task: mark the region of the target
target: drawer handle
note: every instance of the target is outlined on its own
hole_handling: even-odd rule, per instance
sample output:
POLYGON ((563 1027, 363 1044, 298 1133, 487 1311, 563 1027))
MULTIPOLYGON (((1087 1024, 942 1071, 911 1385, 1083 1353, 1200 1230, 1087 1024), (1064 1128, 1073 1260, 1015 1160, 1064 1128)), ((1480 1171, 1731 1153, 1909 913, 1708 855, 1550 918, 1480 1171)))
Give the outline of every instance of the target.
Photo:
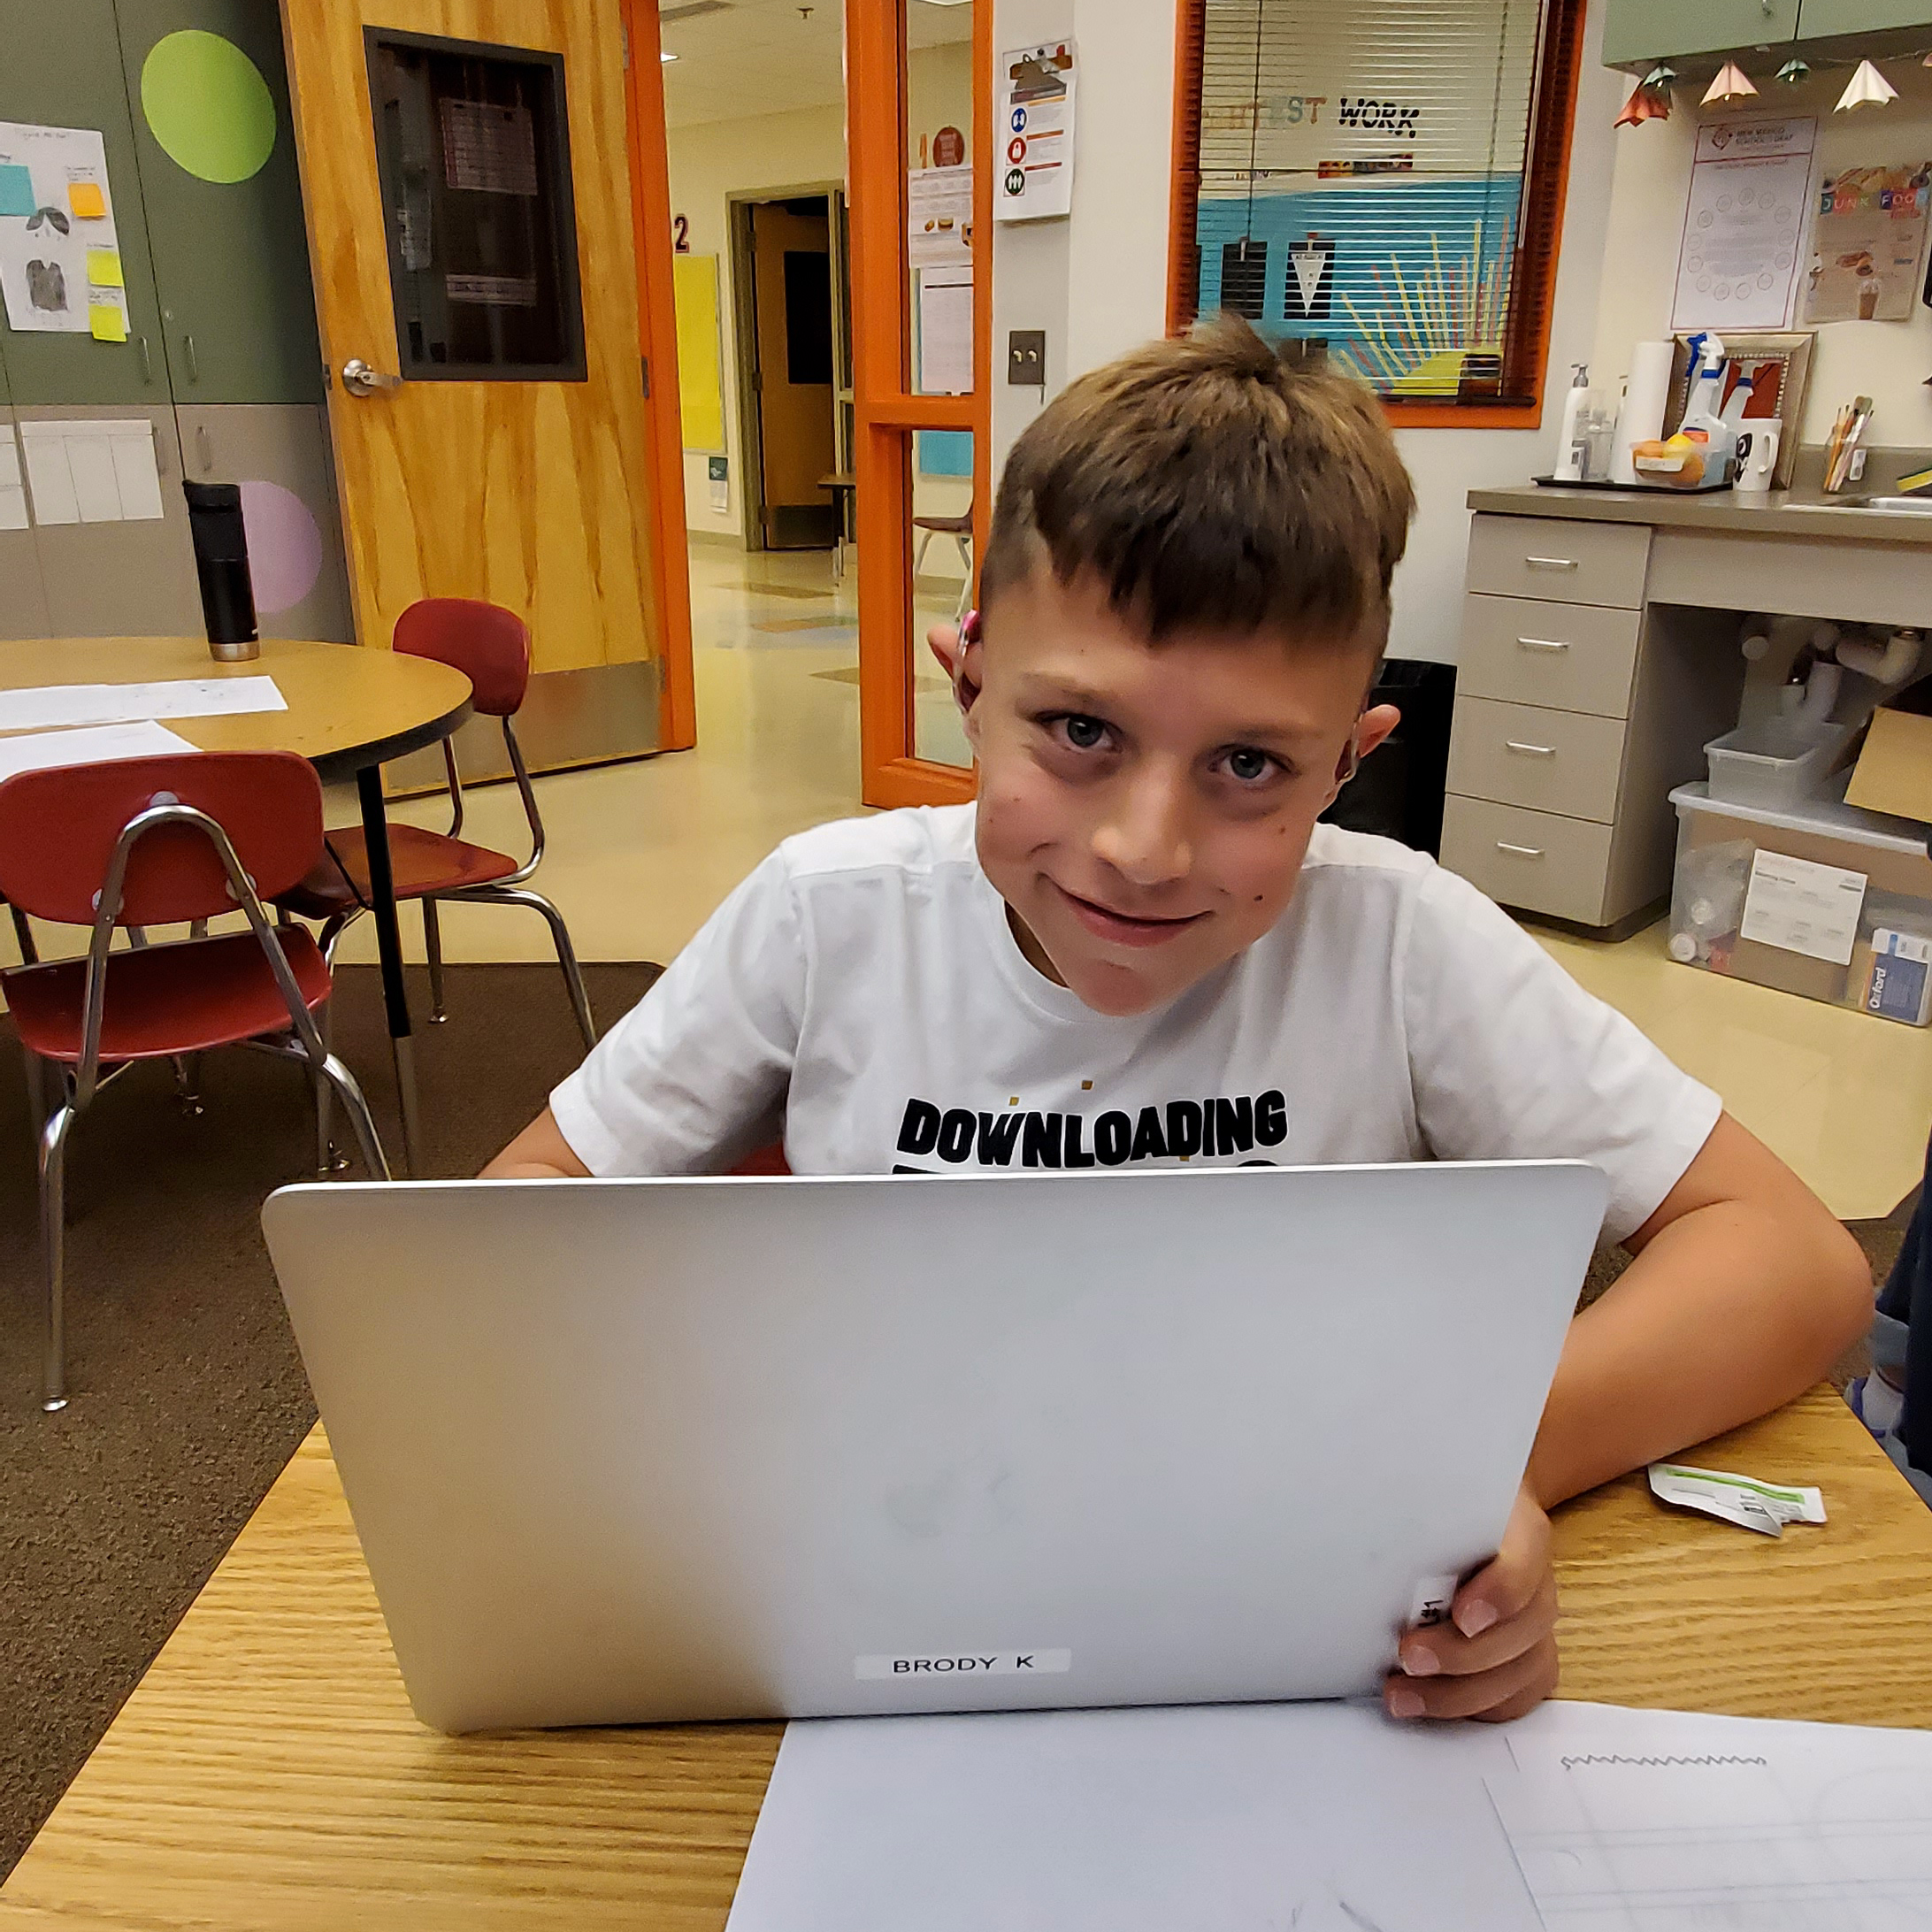
POLYGON ((1566 652, 1571 647, 1568 641, 1519 636, 1516 640, 1519 646, 1524 649, 1555 653, 1566 652))
POLYGON ((1563 571, 1571 571, 1577 568, 1577 561, 1573 559, 1530 556, 1525 558, 1527 567, 1563 571))
POLYGON ((1545 855, 1542 848, 1536 848, 1498 840, 1495 843, 1497 850, 1511 855, 1530 858, 1540 858, 1545 855))
POLYGON ((1556 748, 1512 740, 1506 740, 1506 748, 1513 753, 1540 757, 1552 757, 1556 755, 1556 748))

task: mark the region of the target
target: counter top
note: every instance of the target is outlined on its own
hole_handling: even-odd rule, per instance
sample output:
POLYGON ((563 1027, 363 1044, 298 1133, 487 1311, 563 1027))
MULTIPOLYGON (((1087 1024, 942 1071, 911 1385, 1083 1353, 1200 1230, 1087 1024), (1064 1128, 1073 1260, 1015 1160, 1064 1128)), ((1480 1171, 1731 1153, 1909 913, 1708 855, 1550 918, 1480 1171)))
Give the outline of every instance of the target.
POLYGON ((1489 514, 1547 517, 1734 534, 1776 535, 1923 548, 1932 547, 1932 515, 1863 511, 1803 490, 1780 491, 1743 498, 1729 489, 1699 494, 1526 486, 1471 490, 1467 500, 1470 510, 1489 514))

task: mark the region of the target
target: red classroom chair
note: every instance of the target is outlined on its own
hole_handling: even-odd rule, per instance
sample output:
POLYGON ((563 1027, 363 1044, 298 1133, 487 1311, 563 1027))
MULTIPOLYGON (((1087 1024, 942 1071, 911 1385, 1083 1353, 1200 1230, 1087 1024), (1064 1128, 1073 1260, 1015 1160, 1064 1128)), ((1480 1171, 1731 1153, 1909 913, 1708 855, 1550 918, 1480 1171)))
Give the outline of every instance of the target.
MULTIPOLYGON (((511 721, 524 702, 530 674, 529 630, 514 612, 484 601, 448 597, 420 600, 401 613, 392 640, 395 651, 440 661, 463 672, 472 682, 474 711, 500 718, 505 746, 532 836, 532 852, 525 862, 463 840, 464 795, 453 743, 442 740, 453 818, 446 834, 392 821, 388 828, 395 898, 420 902, 434 1023, 445 1019, 438 903, 443 901, 518 906, 536 911, 547 921, 586 1051, 596 1044, 594 1017, 565 923, 554 903, 525 886, 545 855, 545 833, 536 798, 511 721)), ((326 854, 295 888, 277 897, 282 911, 322 922, 321 947, 330 962, 341 931, 370 907, 372 887, 363 831, 358 827, 329 831, 326 854)), ((329 1163, 325 1135, 320 1163, 329 1163)))
POLYGON ((293 886, 322 853, 321 792, 313 767, 289 752, 185 754, 26 772, 0 782, 0 896, 39 920, 92 927, 86 958, 13 967, 0 978, 26 1055, 35 1113, 47 1300, 43 1409, 65 1407, 64 1171, 67 1137, 96 1093, 133 1063, 242 1044, 300 1062, 310 1070, 318 1097, 334 1090, 349 1112, 367 1168, 384 1179, 389 1171, 356 1078, 327 1049, 314 1016, 331 992, 329 967, 305 928, 272 926, 263 903, 293 886), (149 945, 138 928, 203 921, 242 909, 249 931, 149 945), (44 1105, 43 1070, 58 1069, 61 1097, 50 1114, 44 1105), (134 949, 110 954, 115 928, 128 929, 134 949))

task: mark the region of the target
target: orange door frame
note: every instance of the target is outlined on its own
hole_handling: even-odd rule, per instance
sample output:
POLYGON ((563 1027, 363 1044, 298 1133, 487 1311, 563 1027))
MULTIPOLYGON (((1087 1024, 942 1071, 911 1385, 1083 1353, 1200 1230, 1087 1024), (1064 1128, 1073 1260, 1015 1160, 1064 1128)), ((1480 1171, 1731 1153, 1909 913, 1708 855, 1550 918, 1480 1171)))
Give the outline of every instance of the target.
POLYGON ((646 385, 646 433, 655 487, 648 508, 663 631, 660 705, 660 749, 690 749, 696 742, 691 611, 671 257, 671 222, 657 0, 623 0, 628 60, 627 135, 639 288, 640 379, 646 385))
POLYGON ((914 701, 915 656, 924 652, 924 638, 916 638, 910 533, 913 435, 919 430, 968 430, 974 435, 975 556, 983 556, 991 487, 991 410, 993 0, 973 0, 974 175, 974 394, 966 397, 912 394, 908 249, 906 0, 847 0, 846 13, 847 136, 853 298, 862 786, 865 803, 881 807, 963 801, 975 792, 975 774, 916 756, 914 701))

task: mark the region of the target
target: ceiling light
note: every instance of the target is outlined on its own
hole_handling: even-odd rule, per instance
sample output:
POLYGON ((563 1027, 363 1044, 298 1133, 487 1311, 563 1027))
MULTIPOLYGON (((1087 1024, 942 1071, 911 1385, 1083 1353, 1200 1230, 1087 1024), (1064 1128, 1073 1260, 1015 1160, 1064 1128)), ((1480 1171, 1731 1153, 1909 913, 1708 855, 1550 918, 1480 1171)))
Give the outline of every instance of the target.
POLYGON ((1834 111, 1845 112, 1864 106, 1882 106, 1897 97, 1897 91, 1869 59, 1859 61, 1834 111))

